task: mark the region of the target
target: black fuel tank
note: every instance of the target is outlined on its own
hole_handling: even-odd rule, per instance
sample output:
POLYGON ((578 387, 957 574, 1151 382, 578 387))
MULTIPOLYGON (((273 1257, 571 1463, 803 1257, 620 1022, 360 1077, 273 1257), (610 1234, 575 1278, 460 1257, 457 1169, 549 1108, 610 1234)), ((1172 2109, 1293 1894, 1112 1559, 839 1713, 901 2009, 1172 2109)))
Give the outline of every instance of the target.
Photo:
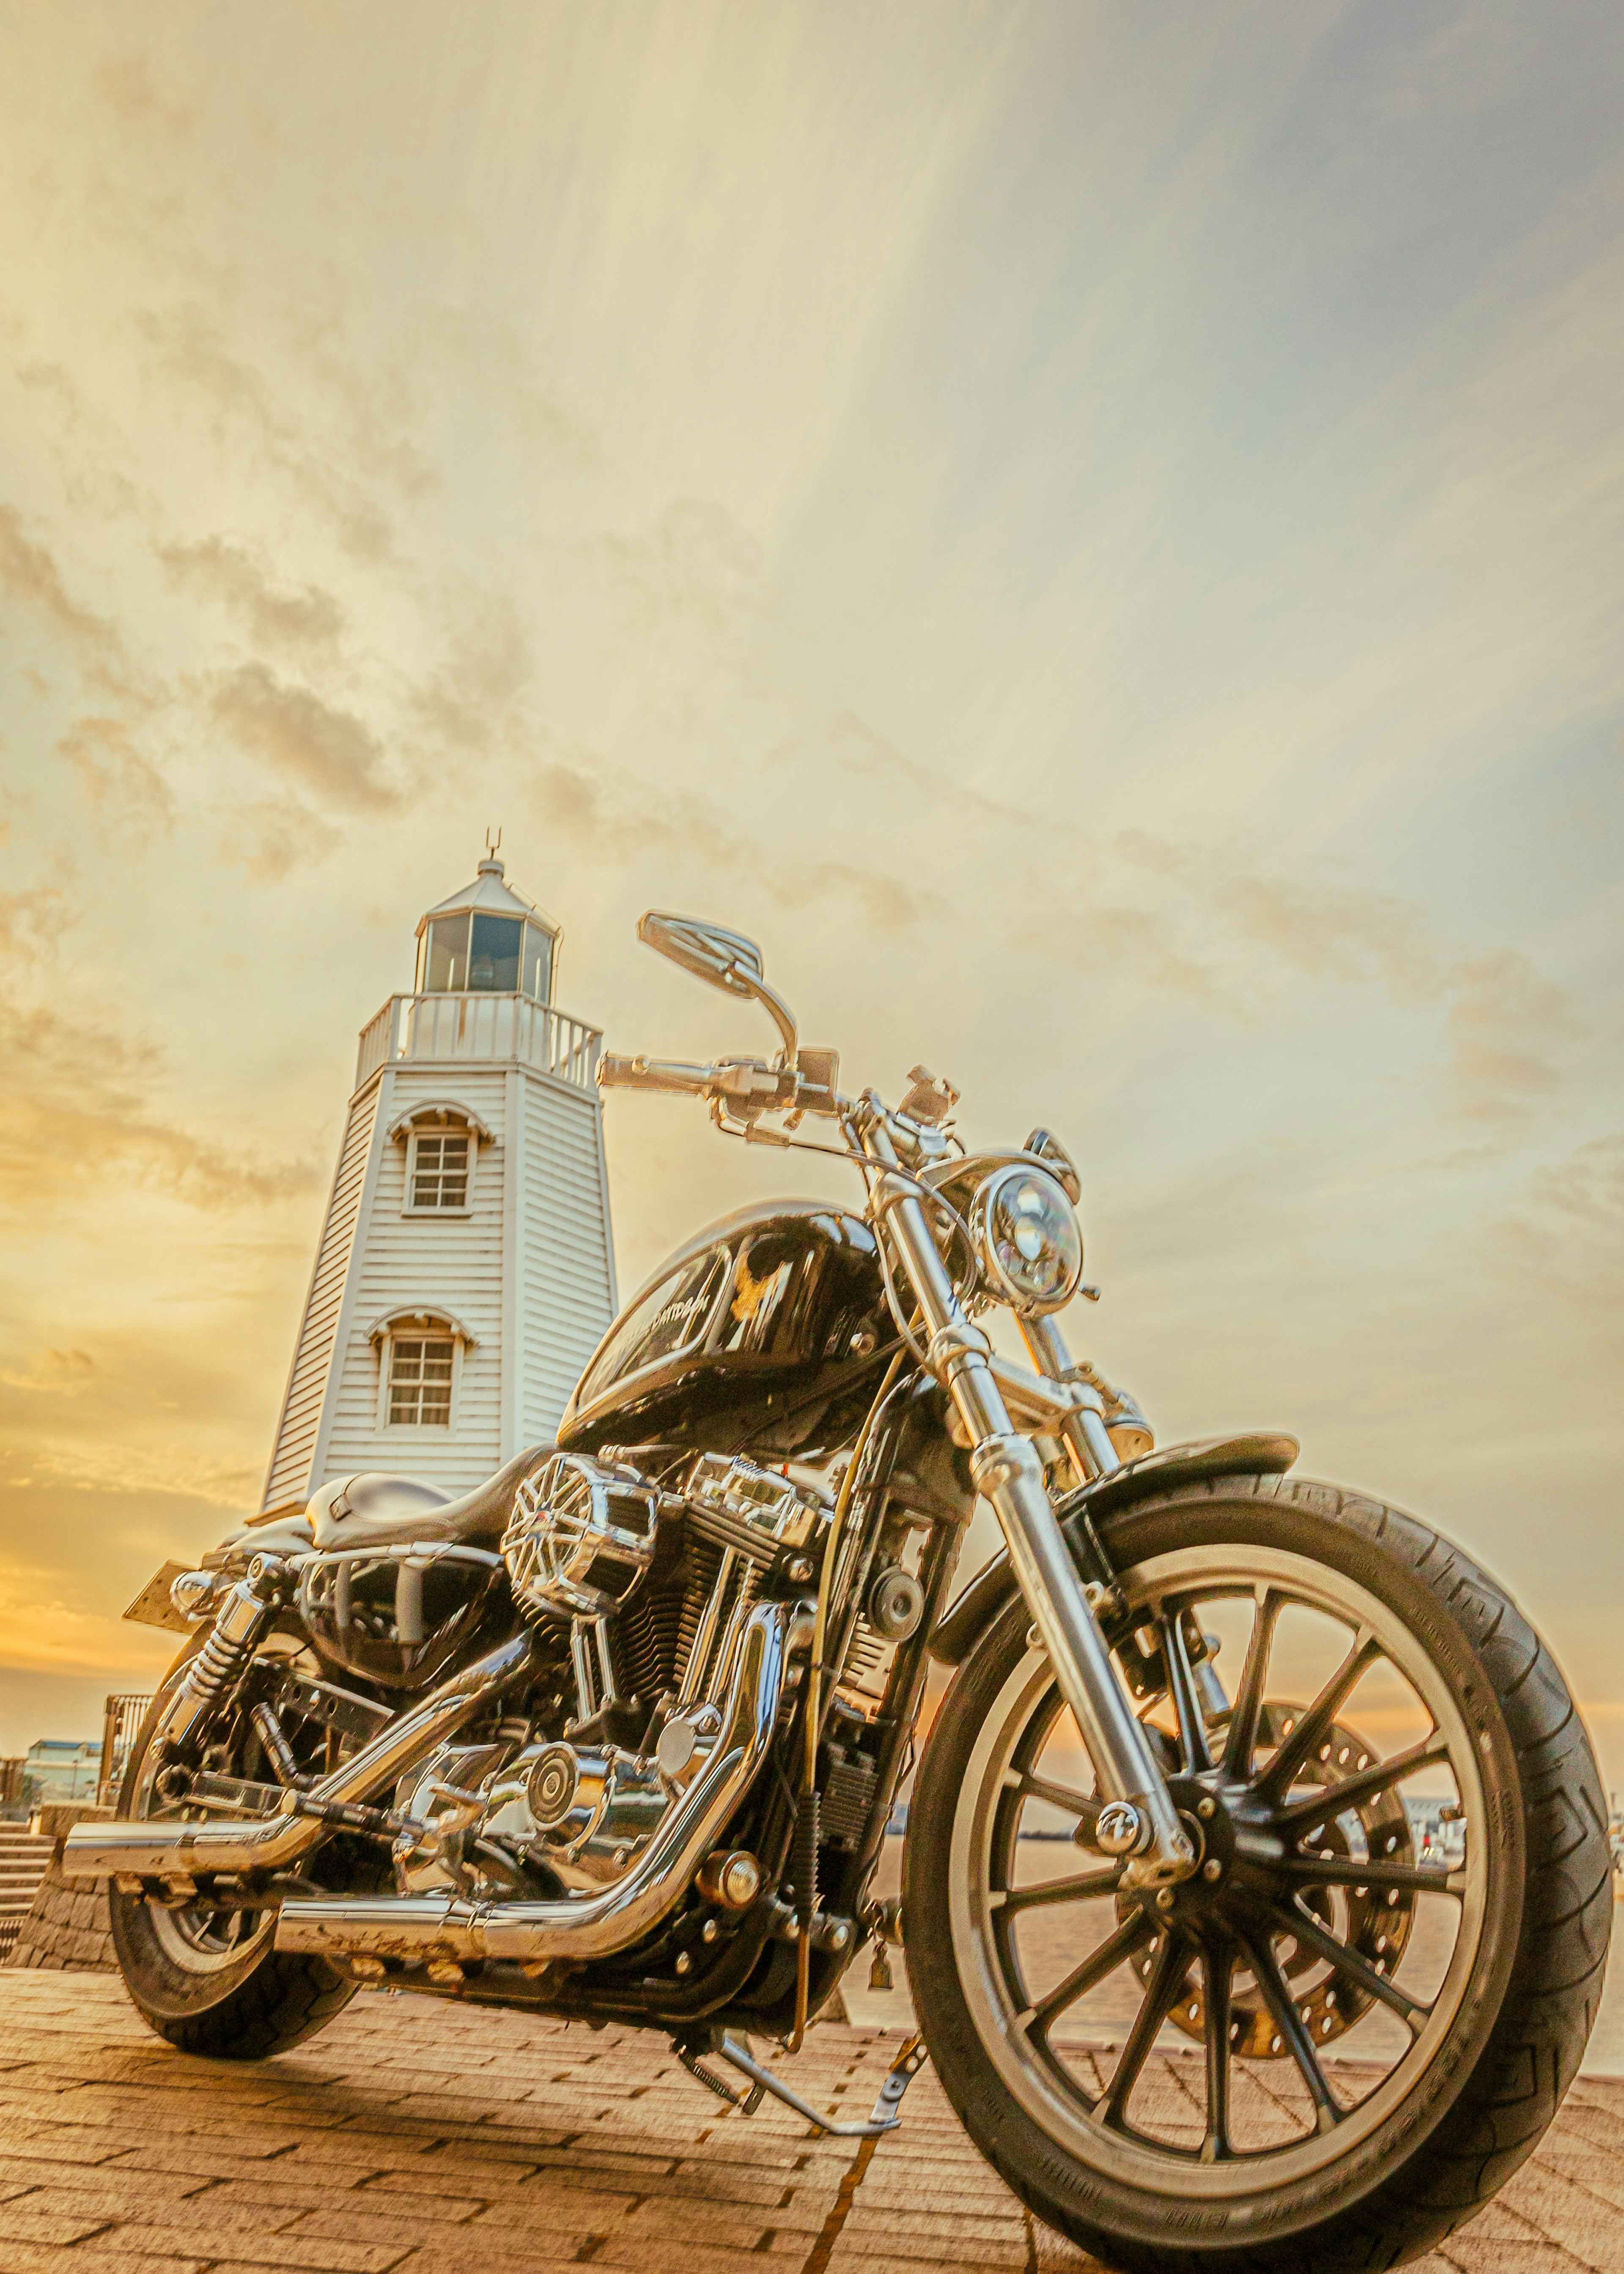
POLYGON ((726 1416, 746 1419, 759 1406, 763 1421, 794 1402, 801 1383, 816 1406, 825 1383, 831 1398, 868 1374, 875 1351, 893 1338, 872 1232, 862 1220, 826 1201, 791 1200, 763 1202, 741 1209, 704 1231, 666 1260, 614 1321, 583 1374, 560 1426, 559 1443, 587 1449, 608 1441, 635 1442, 673 1433, 699 1440, 707 1420, 726 1416))

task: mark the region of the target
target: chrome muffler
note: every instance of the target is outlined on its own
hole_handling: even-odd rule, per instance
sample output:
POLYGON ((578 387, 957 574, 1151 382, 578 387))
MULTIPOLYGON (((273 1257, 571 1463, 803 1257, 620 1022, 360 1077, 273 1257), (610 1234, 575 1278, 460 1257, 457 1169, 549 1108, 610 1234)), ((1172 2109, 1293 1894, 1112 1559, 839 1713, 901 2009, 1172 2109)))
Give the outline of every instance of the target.
POLYGON ((743 1626, 721 1730, 699 1773, 620 1881, 593 1894, 560 1899, 472 1904, 454 1895, 290 1898, 281 1909, 275 1939, 277 1950, 319 1954, 339 1960, 365 1956, 416 1967, 489 1958, 523 1962, 602 1957, 625 1947, 651 1929, 680 1899, 742 1798, 767 1754, 782 1694, 792 1605, 767 1601, 754 1607, 743 1626))
MULTIPOLYGON (((68 1877, 158 1879, 264 1871, 285 1867, 313 1848, 332 1828, 316 1817, 292 1813, 294 1796, 289 1793, 285 1812, 260 1820, 118 1821, 76 1826, 66 1835, 62 1869, 68 1877)), ((534 1655, 534 1638, 525 1630, 440 1684, 417 1708, 391 1722, 370 1743, 310 1788, 309 1798, 320 1803, 362 1803, 415 1766, 461 1724, 530 1669, 534 1655)))

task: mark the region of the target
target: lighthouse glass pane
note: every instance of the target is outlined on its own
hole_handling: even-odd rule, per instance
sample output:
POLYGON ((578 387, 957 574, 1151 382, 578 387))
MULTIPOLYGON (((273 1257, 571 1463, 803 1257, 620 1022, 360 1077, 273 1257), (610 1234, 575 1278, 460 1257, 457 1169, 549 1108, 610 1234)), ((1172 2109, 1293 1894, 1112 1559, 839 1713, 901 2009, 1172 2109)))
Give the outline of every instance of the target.
POLYGON ((472 917, 468 987, 476 991, 517 992, 519 988, 523 924, 520 919, 477 914, 472 917))
POLYGON ((467 914, 437 920, 430 925, 424 991, 464 991, 468 986, 469 918, 467 914))
POLYGON ((534 923, 524 926, 524 967, 521 990, 538 1002, 550 1002, 552 989, 553 937, 534 923))
POLYGON ((389 1420, 392 1425, 449 1427, 453 1346, 449 1337, 391 1337, 389 1420))

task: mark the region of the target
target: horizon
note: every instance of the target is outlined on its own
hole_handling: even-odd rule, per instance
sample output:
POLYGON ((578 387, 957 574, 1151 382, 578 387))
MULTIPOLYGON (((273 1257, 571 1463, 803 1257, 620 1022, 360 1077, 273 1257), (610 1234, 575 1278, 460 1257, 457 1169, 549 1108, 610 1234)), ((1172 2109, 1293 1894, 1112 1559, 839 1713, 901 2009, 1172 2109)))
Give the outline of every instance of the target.
MULTIPOLYGON (((1106 1291, 1064 1321, 1077 1349, 1139 1397, 1161 1443, 1260 1426, 1302 1438, 1299 1467, 1412 1509, 1505 1580, 1576 1687, 1610 1785, 1624 1782, 1618 1404, 1624 1224, 1617 877, 1624 839, 1624 541, 1620 505, 1623 23, 1580 6, 1459 5, 1434 16, 1274 1, 1199 18, 1071 6, 683 7, 490 5, 474 34, 428 6, 342 1, 290 41, 278 20, 185 1, 158 16, 0 9, 0 169, 12 258, 0 312, 0 948, 8 1097, 0 1314, 0 1754, 156 1677, 168 1644, 118 1616, 159 1563, 196 1556, 259 1498, 363 1023, 410 979, 413 929, 501 825, 509 879, 564 926, 558 1001, 621 1049, 696 1057, 765 1046, 766 1022, 660 965, 633 937, 643 908, 676 907, 749 931, 807 1036, 893 1096, 917 1060, 952 1079, 971 1142, 1053 1126, 1082 1167, 1088 1275, 1106 1291)), ((851 1191, 838 1170, 730 1149, 682 1103, 624 1096, 605 1115, 622 1292, 697 1225, 759 1193, 851 1191)))

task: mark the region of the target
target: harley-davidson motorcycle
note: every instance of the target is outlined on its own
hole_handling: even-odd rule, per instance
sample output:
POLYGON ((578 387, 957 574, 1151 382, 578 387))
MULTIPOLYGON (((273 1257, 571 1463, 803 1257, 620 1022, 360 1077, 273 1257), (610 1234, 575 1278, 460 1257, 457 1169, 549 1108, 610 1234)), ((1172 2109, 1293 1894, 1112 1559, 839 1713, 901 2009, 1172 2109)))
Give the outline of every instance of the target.
POLYGON ((611 1326, 576 1388, 557 1435, 459 1500, 400 1476, 357 1475, 231 1537, 168 1591, 190 1637, 136 1738, 115 1820, 70 1834, 67 1870, 109 1879, 113 1939, 132 1999, 171 2044, 224 2059, 262 2059, 319 2029, 365 1984, 665 2032, 694 2077, 747 2112, 770 2092, 829 2133, 887 2131, 923 2049, 906 2043, 867 2121, 837 2122, 798 2094, 784 2069, 862 1947, 903 1944, 924 2045, 969 2135, 1035 2215, 1116 2267, 1164 2270, 1361 2269, 1418 2255, 1479 2209, 1535 2146, 1576 2071, 1603 1982, 1612 1912, 1605 1805, 1585 1734, 1552 1657, 1501 1588, 1432 1530, 1361 1495, 1293 1479, 1294 1440, 1256 1433, 1158 1449, 1135 1402, 1068 1352, 1055 1318, 1084 1288, 1077 1170, 1056 1136, 966 1152, 951 1126, 956 1092, 920 1067, 899 1106, 839 1094, 836 1053, 804 1047, 751 942, 722 928, 650 914, 640 936, 687 969, 769 1012, 782 1049, 704 1065, 605 1055, 600 1084, 703 1098, 722 1132, 850 1161, 867 1190, 861 1210, 794 1199, 745 1208, 679 1248, 611 1326), (954 1598, 955 1565, 978 1497, 991 1504, 1005 1546, 954 1598), (914 1749, 900 1901, 876 1885, 914 1749), (922 1713, 930 1660, 955 1671, 927 1733, 922 1713))

